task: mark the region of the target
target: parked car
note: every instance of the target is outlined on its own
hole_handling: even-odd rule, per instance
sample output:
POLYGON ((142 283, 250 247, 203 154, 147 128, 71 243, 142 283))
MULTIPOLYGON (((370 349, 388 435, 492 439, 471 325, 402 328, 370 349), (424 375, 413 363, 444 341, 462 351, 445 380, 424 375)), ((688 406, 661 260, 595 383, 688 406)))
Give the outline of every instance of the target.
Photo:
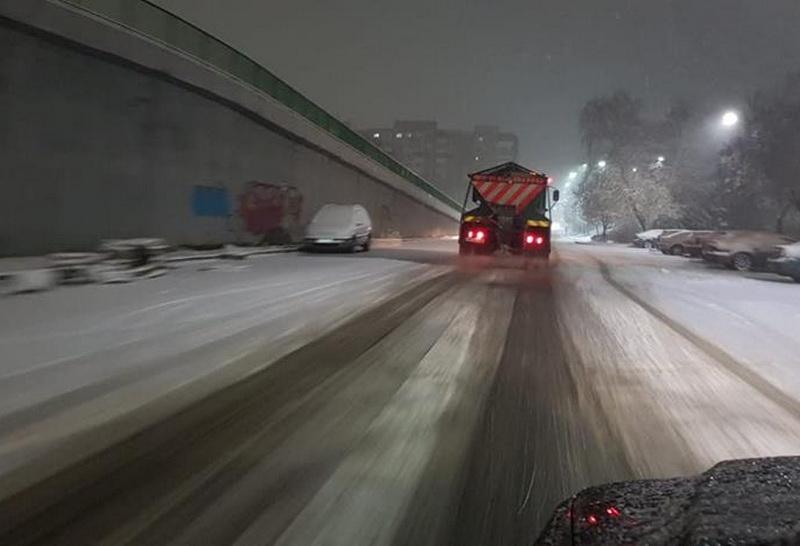
POLYGON ((705 245, 710 244, 713 240, 726 234, 728 232, 722 231, 694 231, 691 236, 686 239, 682 244, 684 256, 695 257, 702 257, 702 250, 705 245))
POLYGON ((709 262, 718 263, 730 268, 741 271, 766 270, 768 257, 774 256, 776 246, 787 245, 796 242, 792 238, 771 232, 755 231, 732 231, 709 240, 704 246, 702 252, 703 258, 709 262))
POLYGON ((326 204, 318 210, 307 227, 303 246, 304 250, 333 249, 345 250, 352 252, 359 248, 368 252, 371 243, 372 223, 367 211, 359 204, 326 204))
POLYGON ((661 252, 665 254, 679 255, 683 255, 684 244, 687 239, 693 235, 692 230, 679 230, 672 233, 659 237, 658 242, 658 247, 661 252))
POLYGON ((715 237, 724 233, 707 230, 682 230, 663 237, 659 238, 659 249, 665 254, 684 256, 700 256, 703 243, 706 239, 715 237))
POLYGON ((636 234, 632 244, 637 247, 649 249, 657 246, 660 238, 666 236, 670 235, 679 231, 674 229, 653 229, 642 232, 636 234))
POLYGON ((794 281, 800 283, 800 242, 788 245, 781 245, 776 248, 774 255, 768 258, 767 269, 775 273, 793 278, 794 281))

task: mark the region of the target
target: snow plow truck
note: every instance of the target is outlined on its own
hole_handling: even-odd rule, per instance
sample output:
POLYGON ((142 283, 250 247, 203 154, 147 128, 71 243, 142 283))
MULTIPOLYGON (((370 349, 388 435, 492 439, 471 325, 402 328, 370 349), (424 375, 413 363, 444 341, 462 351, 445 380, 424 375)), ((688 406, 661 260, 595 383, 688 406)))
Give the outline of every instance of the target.
POLYGON ((558 190, 550 191, 550 178, 543 173, 528 169, 512 162, 469 174, 469 182, 462 209, 459 237, 459 251, 460 255, 491 254, 500 251, 523 256, 548 258, 551 250, 551 206, 560 199, 558 190))

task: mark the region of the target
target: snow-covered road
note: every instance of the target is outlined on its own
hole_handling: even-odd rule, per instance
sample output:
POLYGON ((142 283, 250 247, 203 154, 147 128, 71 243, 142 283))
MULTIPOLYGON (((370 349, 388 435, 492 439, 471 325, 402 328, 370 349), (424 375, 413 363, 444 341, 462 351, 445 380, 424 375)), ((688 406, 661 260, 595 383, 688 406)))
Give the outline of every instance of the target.
POLYGON ((151 542, 168 535, 180 543, 236 544, 517 544, 531 540, 558 501, 579 489, 611 480, 694 474, 723 459, 800 453, 800 286, 769 275, 742 275, 688 260, 614 245, 559 244, 550 266, 497 257, 459 260, 453 241, 394 242, 363 255, 282 255, 235 263, 193 264, 162 278, 124 286, 86 286, 0 300, 0 531, 0 539, 34 533, 43 542, 79 543, 101 535, 108 544, 151 542), (54 503, 53 513, 28 514, 43 498, 54 503), (58 487, 32 484, 55 472, 58 487), (23 503, 7 495, 19 490, 23 503), (95 453, 88 464, 74 464, 95 453))
POLYGON ((596 396, 624 445, 635 472, 642 476, 667 476, 698 471, 724 459, 800 453, 800 329, 798 319, 800 292, 797 285, 769 275, 747 276, 721 269, 710 269, 704 263, 620 246, 572 245, 560 248, 559 311, 562 326, 572 340, 583 369, 577 376, 586 381, 580 389, 596 396))
POLYGON ((612 247, 604 253, 604 261, 613 267, 616 261, 621 259, 623 263, 613 269, 613 277, 675 320, 731 354, 758 373, 800 397, 800 287, 789 278, 765 273, 743 274, 718 267, 710 267, 700 260, 692 260, 633 249, 612 247))
POLYGON ((58 440, 103 423, 141 407, 182 386, 204 379, 189 398, 195 398, 251 373, 329 331, 358 312, 442 271, 438 268, 409 262, 385 260, 358 260, 332 255, 277 254, 240 261, 188 262, 167 276, 125 285, 88 285, 62 288, 57 291, 2 298, 0 320, 0 428, 0 470, 7 469, 58 440), (246 358, 258 352, 259 359, 246 358))

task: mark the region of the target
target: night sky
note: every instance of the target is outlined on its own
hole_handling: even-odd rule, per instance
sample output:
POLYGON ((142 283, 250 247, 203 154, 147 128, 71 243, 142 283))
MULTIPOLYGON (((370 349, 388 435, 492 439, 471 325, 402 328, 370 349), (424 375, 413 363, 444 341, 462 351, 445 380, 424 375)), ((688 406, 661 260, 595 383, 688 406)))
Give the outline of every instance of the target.
POLYGON ((623 88, 645 100, 653 114, 660 114, 676 96, 689 100, 700 116, 716 115, 720 110, 741 105, 755 88, 772 84, 789 70, 800 70, 800 0, 287 0, 280 2, 257 0, 157 0, 162 5, 240 49, 343 120, 357 127, 385 125, 396 119, 434 119, 447 128, 470 128, 476 124, 497 124, 520 135, 520 162, 553 173, 562 173, 581 158, 576 115, 585 100, 623 88))

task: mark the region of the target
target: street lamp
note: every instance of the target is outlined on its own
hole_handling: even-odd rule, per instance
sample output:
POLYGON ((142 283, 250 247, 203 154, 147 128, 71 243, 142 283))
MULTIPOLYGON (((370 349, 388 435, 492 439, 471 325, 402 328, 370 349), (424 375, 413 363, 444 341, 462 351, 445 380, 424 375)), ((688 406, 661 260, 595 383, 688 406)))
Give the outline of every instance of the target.
POLYGON ((659 156, 657 159, 658 162, 660 163, 664 163, 665 161, 665 157, 663 156, 659 156))
POLYGON ((583 163, 581 166, 581 168, 585 170, 588 169, 588 165, 587 163, 583 163))
POLYGON ((633 174, 634 173, 638 172, 638 168, 637 167, 633 167, 632 170, 633 174))
POLYGON ((571 171, 568 176, 568 179, 571 180, 575 180, 577 176, 577 172, 573 171, 571 171))
POLYGON ((607 166, 607 162, 604 160, 602 160, 597 163, 598 167, 602 169, 606 167, 607 166))
POLYGON ((723 114, 721 119, 721 123, 723 127, 730 128, 736 126, 739 122, 739 115, 734 111, 728 111, 723 114))

